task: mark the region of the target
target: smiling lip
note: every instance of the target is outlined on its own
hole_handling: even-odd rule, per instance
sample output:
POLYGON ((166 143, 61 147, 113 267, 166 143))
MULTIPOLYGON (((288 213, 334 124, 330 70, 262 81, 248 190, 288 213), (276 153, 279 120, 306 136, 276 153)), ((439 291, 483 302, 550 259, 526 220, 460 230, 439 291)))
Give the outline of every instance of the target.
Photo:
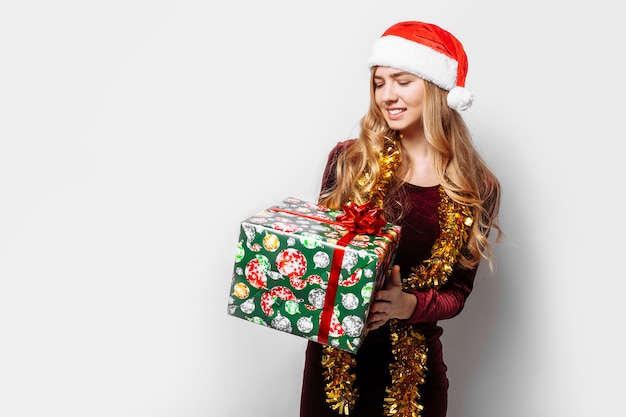
POLYGON ((393 120, 400 118, 402 115, 406 110, 407 109, 401 108, 390 108, 392 109, 387 109, 387 113, 389 118, 393 120))

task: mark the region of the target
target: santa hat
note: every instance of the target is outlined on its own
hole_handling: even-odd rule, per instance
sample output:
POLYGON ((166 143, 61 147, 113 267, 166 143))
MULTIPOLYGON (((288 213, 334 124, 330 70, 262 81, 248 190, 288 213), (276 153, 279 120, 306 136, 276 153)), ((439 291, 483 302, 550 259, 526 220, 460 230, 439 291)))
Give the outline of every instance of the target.
POLYGON ((383 66, 395 68, 414 74, 448 91, 447 102, 448 106, 458 111, 464 111, 472 105, 473 95, 465 86, 468 64, 467 57, 460 41, 447 31, 433 24, 415 21, 399 22, 388 28, 378 40, 374 43, 368 64, 370 68, 377 66, 383 66))

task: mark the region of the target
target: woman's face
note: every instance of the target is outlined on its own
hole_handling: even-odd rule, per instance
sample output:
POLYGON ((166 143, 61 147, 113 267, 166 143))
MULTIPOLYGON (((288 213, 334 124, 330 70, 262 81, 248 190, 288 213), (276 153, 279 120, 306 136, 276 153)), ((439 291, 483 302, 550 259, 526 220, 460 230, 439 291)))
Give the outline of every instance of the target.
POLYGON ((417 76, 400 70, 388 67, 376 67, 374 77, 374 95, 376 104, 377 104, 390 128, 398 131, 402 131, 406 133, 411 130, 422 129, 422 113, 425 88, 424 81, 417 76))

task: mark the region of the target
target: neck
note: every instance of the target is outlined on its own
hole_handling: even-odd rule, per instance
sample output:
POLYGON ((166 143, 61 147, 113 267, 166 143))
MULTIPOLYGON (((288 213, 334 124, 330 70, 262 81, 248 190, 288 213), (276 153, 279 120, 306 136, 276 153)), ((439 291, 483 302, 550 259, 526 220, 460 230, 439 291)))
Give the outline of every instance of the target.
POLYGON ((432 186, 440 184, 434 167, 434 162, 427 143, 425 136, 423 135, 401 136, 401 140, 409 166, 409 171, 406 176, 405 181, 415 185, 424 186, 432 186))
POLYGON ((429 157, 428 144, 425 137, 423 133, 419 134, 415 134, 409 135, 403 133, 399 136, 406 153, 408 154, 411 160, 424 160, 429 157))

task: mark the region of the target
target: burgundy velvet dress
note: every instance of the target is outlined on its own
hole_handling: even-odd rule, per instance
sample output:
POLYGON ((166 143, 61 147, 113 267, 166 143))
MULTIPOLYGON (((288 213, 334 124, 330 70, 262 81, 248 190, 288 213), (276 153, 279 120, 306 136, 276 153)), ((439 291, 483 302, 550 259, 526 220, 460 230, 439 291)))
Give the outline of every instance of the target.
MULTIPOLYGON (((442 417, 446 416, 448 383, 440 338, 443 329, 437 325, 438 320, 449 319, 459 314, 472 290, 476 269, 455 269, 444 286, 437 290, 415 291, 417 306, 412 316, 406 322, 418 327, 425 336, 428 349, 426 383, 420 386, 421 400, 423 406, 422 417, 442 417)), ((398 224, 403 227, 395 261, 401 268, 402 276, 408 275, 411 268, 430 256, 432 245, 439 235, 439 221, 438 206, 440 199, 438 186, 422 187, 405 183, 403 202, 409 210, 398 224)), ((389 365, 393 358, 390 350, 389 329, 387 325, 368 333, 356 355, 356 385, 359 391, 359 399, 350 417, 384 417, 383 400, 386 388, 390 382, 389 365)), ((300 417, 335 417, 339 415, 326 404, 323 374, 321 363, 322 345, 310 340, 307 345, 302 388, 300 417)), ((330 153, 322 183, 322 189, 332 186, 335 180, 334 169, 338 154, 354 140, 339 143, 330 153)))

